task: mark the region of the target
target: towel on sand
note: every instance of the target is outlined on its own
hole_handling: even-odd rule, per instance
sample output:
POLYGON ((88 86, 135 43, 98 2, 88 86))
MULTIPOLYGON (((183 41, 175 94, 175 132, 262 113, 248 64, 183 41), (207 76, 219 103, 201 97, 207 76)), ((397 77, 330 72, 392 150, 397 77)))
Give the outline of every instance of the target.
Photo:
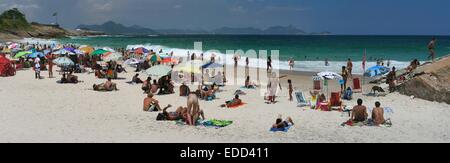
MULTIPOLYGON (((342 124, 340 125, 344 127, 346 126, 357 127, 370 126, 368 127, 376 126, 370 118, 369 120, 362 122, 356 122, 356 123, 352 121, 347 121, 342 124)), ((387 119, 384 124, 382 124, 378 127, 392 127, 392 123, 390 119, 387 119)))
MULTIPOLYGON (((203 125, 201 126, 210 127, 220 128, 225 127, 230 125, 234 122, 233 121, 223 120, 212 119, 210 120, 199 120, 196 122, 196 126, 203 125)), ((179 120, 175 122, 177 123, 175 124, 182 125, 186 125, 186 124, 183 120, 179 120)))
POLYGON ((242 106, 246 105, 246 103, 242 102, 241 104, 228 107, 228 108, 235 109, 242 106))
POLYGON ((290 125, 284 128, 271 128, 270 131, 273 132, 288 132, 289 130, 292 126, 293 125, 290 125))

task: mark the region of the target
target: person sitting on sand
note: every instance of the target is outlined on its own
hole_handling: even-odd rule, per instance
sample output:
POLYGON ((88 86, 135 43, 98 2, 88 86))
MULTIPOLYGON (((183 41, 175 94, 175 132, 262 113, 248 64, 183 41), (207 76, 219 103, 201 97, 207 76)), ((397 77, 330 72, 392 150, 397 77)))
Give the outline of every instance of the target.
POLYGON ((185 97, 183 96, 188 96, 189 92, 190 92, 190 88, 184 83, 186 82, 183 82, 179 89, 180 91, 180 96, 185 97))
POLYGON ((154 94, 156 94, 158 92, 159 86, 156 80, 153 80, 153 83, 150 88, 150 92, 154 94))
POLYGON ((118 90, 116 84, 111 81, 111 78, 108 78, 106 82, 101 84, 96 85, 96 84, 93 85, 93 89, 96 91, 111 91, 116 90, 116 91, 118 90))
POLYGON ((247 76, 246 80, 245 81, 245 88, 251 89, 256 88, 256 84, 254 84, 254 83, 250 81, 250 76, 247 76))
POLYGON ((294 125, 294 123, 291 117, 287 117, 286 120, 284 120, 283 122, 282 117, 280 114, 279 116, 276 120, 275 124, 273 124, 272 128, 281 129, 283 129, 289 126, 294 125))
POLYGON ((133 83, 139 84, 144 83, 139 77, 139 74, 137 73, 133 76, 132 80, 132 84, 133 83))
POLYGON ((155 111, 161 111, 161 108, 159 104, 159 101, 153 98, 154 96, 154 94, 152 93, 150 93, 146 96, 148 97, 144 99, 143 106, 143 110, 147 112, 148 111, 152 112, 155 111))
POLYGON ((234 98, 235 99, 229 100, 231 101, 226 101, 225 104, 224 104, 220 107, 229 107, 227 108, 235 106, 240 105, 242 104, 242 100, 238 97, 240 96, 236 94, 234 98))
POLYGON ((381 105, 381 103, 377 101, 376 103, 375 101, 375 107, 372 112, 372 121, 374 124, 374 125, 378 126, 385 123, 384 114, 384 108, 380 107, 381 105))
POLYGON ((366 121, 368 117, 367 108, 366 106, 362 105, 363 104, 363 100, 362 99, 358 99, 357 102, 358 105, 354 107, 352 111, 351 118, 350 120, 353 122, 364 122, 366 121))
POLYGON ((70 83, 74 83, 75 84, 79 82, 78 77, 75 75, 73 75, 73 71, 70 71, 67 77, 67 82, 70 83))
POLYGON ((145 93, 149 93, 151 88, 151 84, 152 86, 151 82, 152 78, 150 77, 149 77, 143 82, 142 89, 145 93))
POLYGON ((194 126, 195 125, 197 120, 200 116, 200 107, 198 97, 195 93, 190 93, 187 99, 187 115, 185 120, 188 125, 190 125, 194 126))

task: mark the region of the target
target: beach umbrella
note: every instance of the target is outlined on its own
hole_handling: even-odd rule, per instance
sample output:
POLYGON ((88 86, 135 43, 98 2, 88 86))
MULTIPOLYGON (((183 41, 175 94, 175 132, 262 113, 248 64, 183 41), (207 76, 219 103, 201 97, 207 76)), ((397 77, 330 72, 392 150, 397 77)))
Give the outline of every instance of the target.
POLYGON ((45 56, 44 53, 40 52, 34 52, 36 53, 29 54, 28 57, 31 58, 44 57, 45 56))
POLYGON ((115 50, 109 47, 105 47, 101 48, 101 49, 111 52, 117 52, 115 50))
POLYGON ((44 55, 46 55, 50 54, 51 50, 45 50, 43 51, 44 55))
POLYGON ((140 47, 141 48, 136 48, 134 51, 134 53, 138 54, 142 54, 149 53, 149 49, 148 51, 146 48, 140 47))
POLYGON ((12 49, 20 47, 19 46, 19 44, 15 43, 13 43, 9 45, 8 48, 8 49, 12 49))
POLYGON ((150 77, 159 78, 167 75, 171 72, 171 68, 167 66, 163 65, 157 65, 155 66, 154 66, 146 70, 145 73, 150 77))
POLYGON ((94 52, 95 51, 94 48, 87 46, 83 47, 80 47, 79 50, 85 53, 90 54, 94 52))
POLYGON ((140 61, 142 60, 134 59, 136 58, 132 58, 127 60, 122 64, 129 65, 136 65, 142 62, 140 61))
POLYGON ((155 54, 156 55, 151 55, 149 60, 152 62, 158 62, 162 61, 161 57, 160 56, 155 54))
POLYGON ((70 51, 65 50, 67 49, 63 49, 53 52, 53 54, 62 55, 67 55, 65 54, 70 55, 74 55, 76 54, 70 51))
POLYGON ((84 55, 85 53, 83 51, 76 49, 75 48, 73 52, 78 55, 84 55))
POLYGON ((368 68, 364 74, 364 76, 371 77, 373 77, 383 75, 389 72, 390 70, 390 68, 383 66, 382 66, 379 65, 375 66, 368 68))
POLYGON ((5 53, 11 53, 13 51, 10 49, 4 49, 0 52, 5 53))
POLYGON ((23 57, 29 54, 32 54, 32 52, 28 51, 23 51, 18 53, 13 57, 17 59, 18 58, 23 57))
POLYGON ((75 53, 74 49, 75 51, 75 49, 71 47, 67 47, 65 48, 64 49, 64 50, 69 51, 75 53))
POLYGON ((58 58, 54 60, 53 59, 53 63, 59 66, 73 66, 75 64, 70 58, 64 57, 60 57, 58 58))
POLYGON ((321 72, 316 75, 320 77, 324 80, 342 80, 343 78, 342 76, 336 73, 327 71, 323 71, 325 72, 321 72))
POLYGON ((102 49, 98 49, 94 51, 91 53, 91 55, 96 56, 102 55, 107 53, 110 52, 102 49))
POLYGON ((174 67, 174 71, 183 71, 183 72, 199 74, 201 73, 201 70, 202 62, 197 60, 193 60, 195 61, 191 61, 183 63, 174 67))
POLYGON ((123 58, 123 56, 121 54, 117 53, 107 53, 109 54, 105 54, 102 56, 102 60, 104 61, 108 61, 106 62, 111 61, 117 61, 123 58))
POLYGON ((203 69, 212 69, 219 68, 223 68, 223 65, 221 64, 211 62, 209 63, 208 63, 202 66, 203 69))
POLYGON ((177 64, 179 61, 177 59, 173 58, 163 58, 161 62, 161 63, 165 64, 170 63, 177 64))

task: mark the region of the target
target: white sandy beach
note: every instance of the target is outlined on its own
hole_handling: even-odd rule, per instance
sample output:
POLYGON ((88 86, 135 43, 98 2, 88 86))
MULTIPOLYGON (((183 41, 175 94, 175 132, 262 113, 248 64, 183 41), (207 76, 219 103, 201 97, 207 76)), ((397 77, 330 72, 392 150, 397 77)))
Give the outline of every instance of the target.
MULTIPOLYGON (((104 79, 96 79, 93 74, 76 74, 83 83, 62 85, 55 82, 61 77, 49 79, 35 80, 33 70, 18 71, 16 76, 4 78, 0 78, 0 142, 178 142, 182 143, 191 142, 199 143, 212 142, 270 143, 327 142, 349 143, 360 142, 450 142, 450 105, 443 103, 431 102, 419 99, 415 99, 396 93, 390 94, 385 97, 364 97, 360 94, 356 94, 353 101, 344 103, 349 106, 355 105, 357 98, 363 97, 365 106, 372 107, 375 101, 380 101, 384 107, 390 107, 394 110, 394 114, 386 114, 387 118, 391 118, 393 123, 392 128, 378 127, 340 127, 341 123, 349 119, 347 113, 333 112, 325 112, 297 107, 295 102, 289 102, 287 98, 287 90, 284 89, 277 104, 265 104, 258 90, 244 90, 249 94, 241 97, 248 105, 235 109, 227 109, 218 107, 225 101, 231 99, 234 92, 239 86, 228 86, 224 88, 224 92, 218 93, 218 99, 211 102, 201 101, 201 107, 205 112, 207 119, 213 118, 233 121, 232 125, 220 129, 200 127, 182 126, 178 125, 174 122, 156 122, 156 113, 142 112, 142 99, 147 96, 141 91, 141 86, 126 84, 135 73, 119 74, 127 80, 114 80, 121 91, 104 93, 92 91, 92 84, 104 82, 104 79), (296 124, 286 133, 269 133, 269 129, 279 114, 286 116, 291 116, 296 124)), ((312 88, 311 76, 291 76, 283 79, 281 83, 285 84, 287 79, 293 79, 295 87, 307 92, 312 88)), ((186 105, 186 98, 178 96, 178 89, 176 94, 156 97, 165 107, 169 103, 175 107, 186 105)), ((47 72, 43 71, 42 75, 47 77, 47 72)))

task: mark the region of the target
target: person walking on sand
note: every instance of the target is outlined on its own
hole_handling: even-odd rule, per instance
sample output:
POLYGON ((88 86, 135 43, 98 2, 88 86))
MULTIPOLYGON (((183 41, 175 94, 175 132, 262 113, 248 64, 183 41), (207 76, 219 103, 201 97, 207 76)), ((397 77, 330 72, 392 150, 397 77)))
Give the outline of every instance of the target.
POLYGON ((267 61, 267 72, 269 72, 269 70, 272 70, 272 61, 271 56, 268 56, 267 61))
POLYGON ((53 65, 54 55, 52 54, 50 54, 48 60, 48 68, 49 66, 48 70, 49 74, 49 78, 53 78, 53 67, 54 63, 53 65))
POLYGON ((430 55, 429 53, 428 59, 432 58, 431 59, 433 63, 435 59, 435 52, 436 40, 437 42, 436 38, 431 38, 433 39, 429 42, 428 47, 428 48, 430 55))
POLYGON ((40 79, 40 70, 41 68, 40 63, 40 59, 38 56, 34 61, 35 67, 34 65, 35 73, 35 77, 36 79, 40 79))

